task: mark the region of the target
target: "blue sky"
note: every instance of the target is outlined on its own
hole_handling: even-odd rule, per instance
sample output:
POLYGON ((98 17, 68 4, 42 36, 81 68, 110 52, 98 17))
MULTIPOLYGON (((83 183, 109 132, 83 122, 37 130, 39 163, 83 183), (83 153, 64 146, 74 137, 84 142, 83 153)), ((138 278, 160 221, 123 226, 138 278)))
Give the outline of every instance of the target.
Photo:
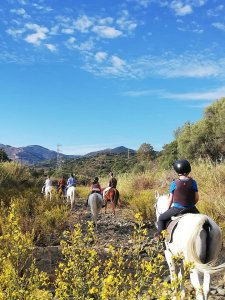
POLYGON ((0 124, 1 128, 0 143, 16 146, 39 145, 55 151, 60 143, 60 151, 66 154, 82 154, 101 149, 112 148, 123 145, 136 150, 143 143, 149 143, 157 150, 174 139, 173 132, 187 121, 195 122, 202 118, 205 107, 225 95, 225 3, 221 0, 176 0, 172 1, 160 0, 35 0, 2 0, 0 10, 0 87, 1 111, 0 124))

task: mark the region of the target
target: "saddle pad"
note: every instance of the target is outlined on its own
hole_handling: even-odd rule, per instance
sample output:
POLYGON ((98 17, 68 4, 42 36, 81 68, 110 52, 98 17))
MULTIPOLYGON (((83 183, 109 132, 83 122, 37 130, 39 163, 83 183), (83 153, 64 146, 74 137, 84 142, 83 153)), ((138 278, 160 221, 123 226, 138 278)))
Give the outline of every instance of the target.
POLYGON ((168 225, 166 229, 165 241, 169 243, 173 240, 172 239, 173 232, 176 226, 179 221, 184 215, 179 215, 181 216, 172 217, 171 221, 168 225))

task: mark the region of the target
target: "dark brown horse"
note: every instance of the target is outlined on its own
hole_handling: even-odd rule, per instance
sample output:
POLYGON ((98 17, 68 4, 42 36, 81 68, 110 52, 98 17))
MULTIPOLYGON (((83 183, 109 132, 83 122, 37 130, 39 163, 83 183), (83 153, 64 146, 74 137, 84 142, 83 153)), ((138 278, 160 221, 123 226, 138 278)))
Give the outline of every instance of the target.
POLYGON ((57 192, 59 196, 60 199, 64 199, 66 197, 65 188, 66 187, 61 186, 57 188, 57 192))
POLYGON ((115 188, 110 188, 105 194, 103 190, 104 199, 102 200, 105 200, 105 214, 107 210, 107 205, 109 201, 111 204, 113 214, 115 215, 115 210, 117 205, 119 201, 119 191, 115 188))

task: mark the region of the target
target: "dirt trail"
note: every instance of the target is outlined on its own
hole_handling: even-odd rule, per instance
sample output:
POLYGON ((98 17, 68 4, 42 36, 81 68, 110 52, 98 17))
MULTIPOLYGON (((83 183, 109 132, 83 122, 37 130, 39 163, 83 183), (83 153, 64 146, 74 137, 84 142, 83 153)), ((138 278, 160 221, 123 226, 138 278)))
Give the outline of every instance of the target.
MULTIPOLYGON (((129 242, 134 228, 135 222, 133 213, 130 209, 126 208, 117 208, 115 217, 112 213, 110 206, 107 210, 107 214, 104 213, 104 209, 102 209, 98 219, 98 227, 97 234, 99 251, 104 251, 107 247, 108 243, 116 247, 125 246, 129 246, 129 242)), ((225 275, 222 273, 212 275, 212 279, 211 290, 209 300, 225 300, 225 275)), ((89 209, 88 211, 84 210, 84 200, 80 200, 76 206, 74 211, 70 214, 69 223, 72 229, 74 223, 79 222, 84 225, 89 220, 91 220, 91 215, 89 209)), ((155 230, 154 222, 150 222, 145 225, 148 229, 149 234, 149 238, 152 238, 155 230)), ((225 250, 224 247, 221 253, 220 262, 225 261, 225 250)))

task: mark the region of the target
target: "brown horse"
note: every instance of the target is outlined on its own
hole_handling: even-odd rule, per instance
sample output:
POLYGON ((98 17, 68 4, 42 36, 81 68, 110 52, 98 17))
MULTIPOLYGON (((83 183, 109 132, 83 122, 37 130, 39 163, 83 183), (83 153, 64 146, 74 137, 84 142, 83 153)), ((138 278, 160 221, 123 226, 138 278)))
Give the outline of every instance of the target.
POLYGON ((107 205, 109 201, 111 204, 113 214, 115 215, 115 210, 117 205, 119 201, 119 191, 115 188, 110 188, 105 194, 103 190, 103 192, 105 203, 105 214, 107 210, 107 205))

